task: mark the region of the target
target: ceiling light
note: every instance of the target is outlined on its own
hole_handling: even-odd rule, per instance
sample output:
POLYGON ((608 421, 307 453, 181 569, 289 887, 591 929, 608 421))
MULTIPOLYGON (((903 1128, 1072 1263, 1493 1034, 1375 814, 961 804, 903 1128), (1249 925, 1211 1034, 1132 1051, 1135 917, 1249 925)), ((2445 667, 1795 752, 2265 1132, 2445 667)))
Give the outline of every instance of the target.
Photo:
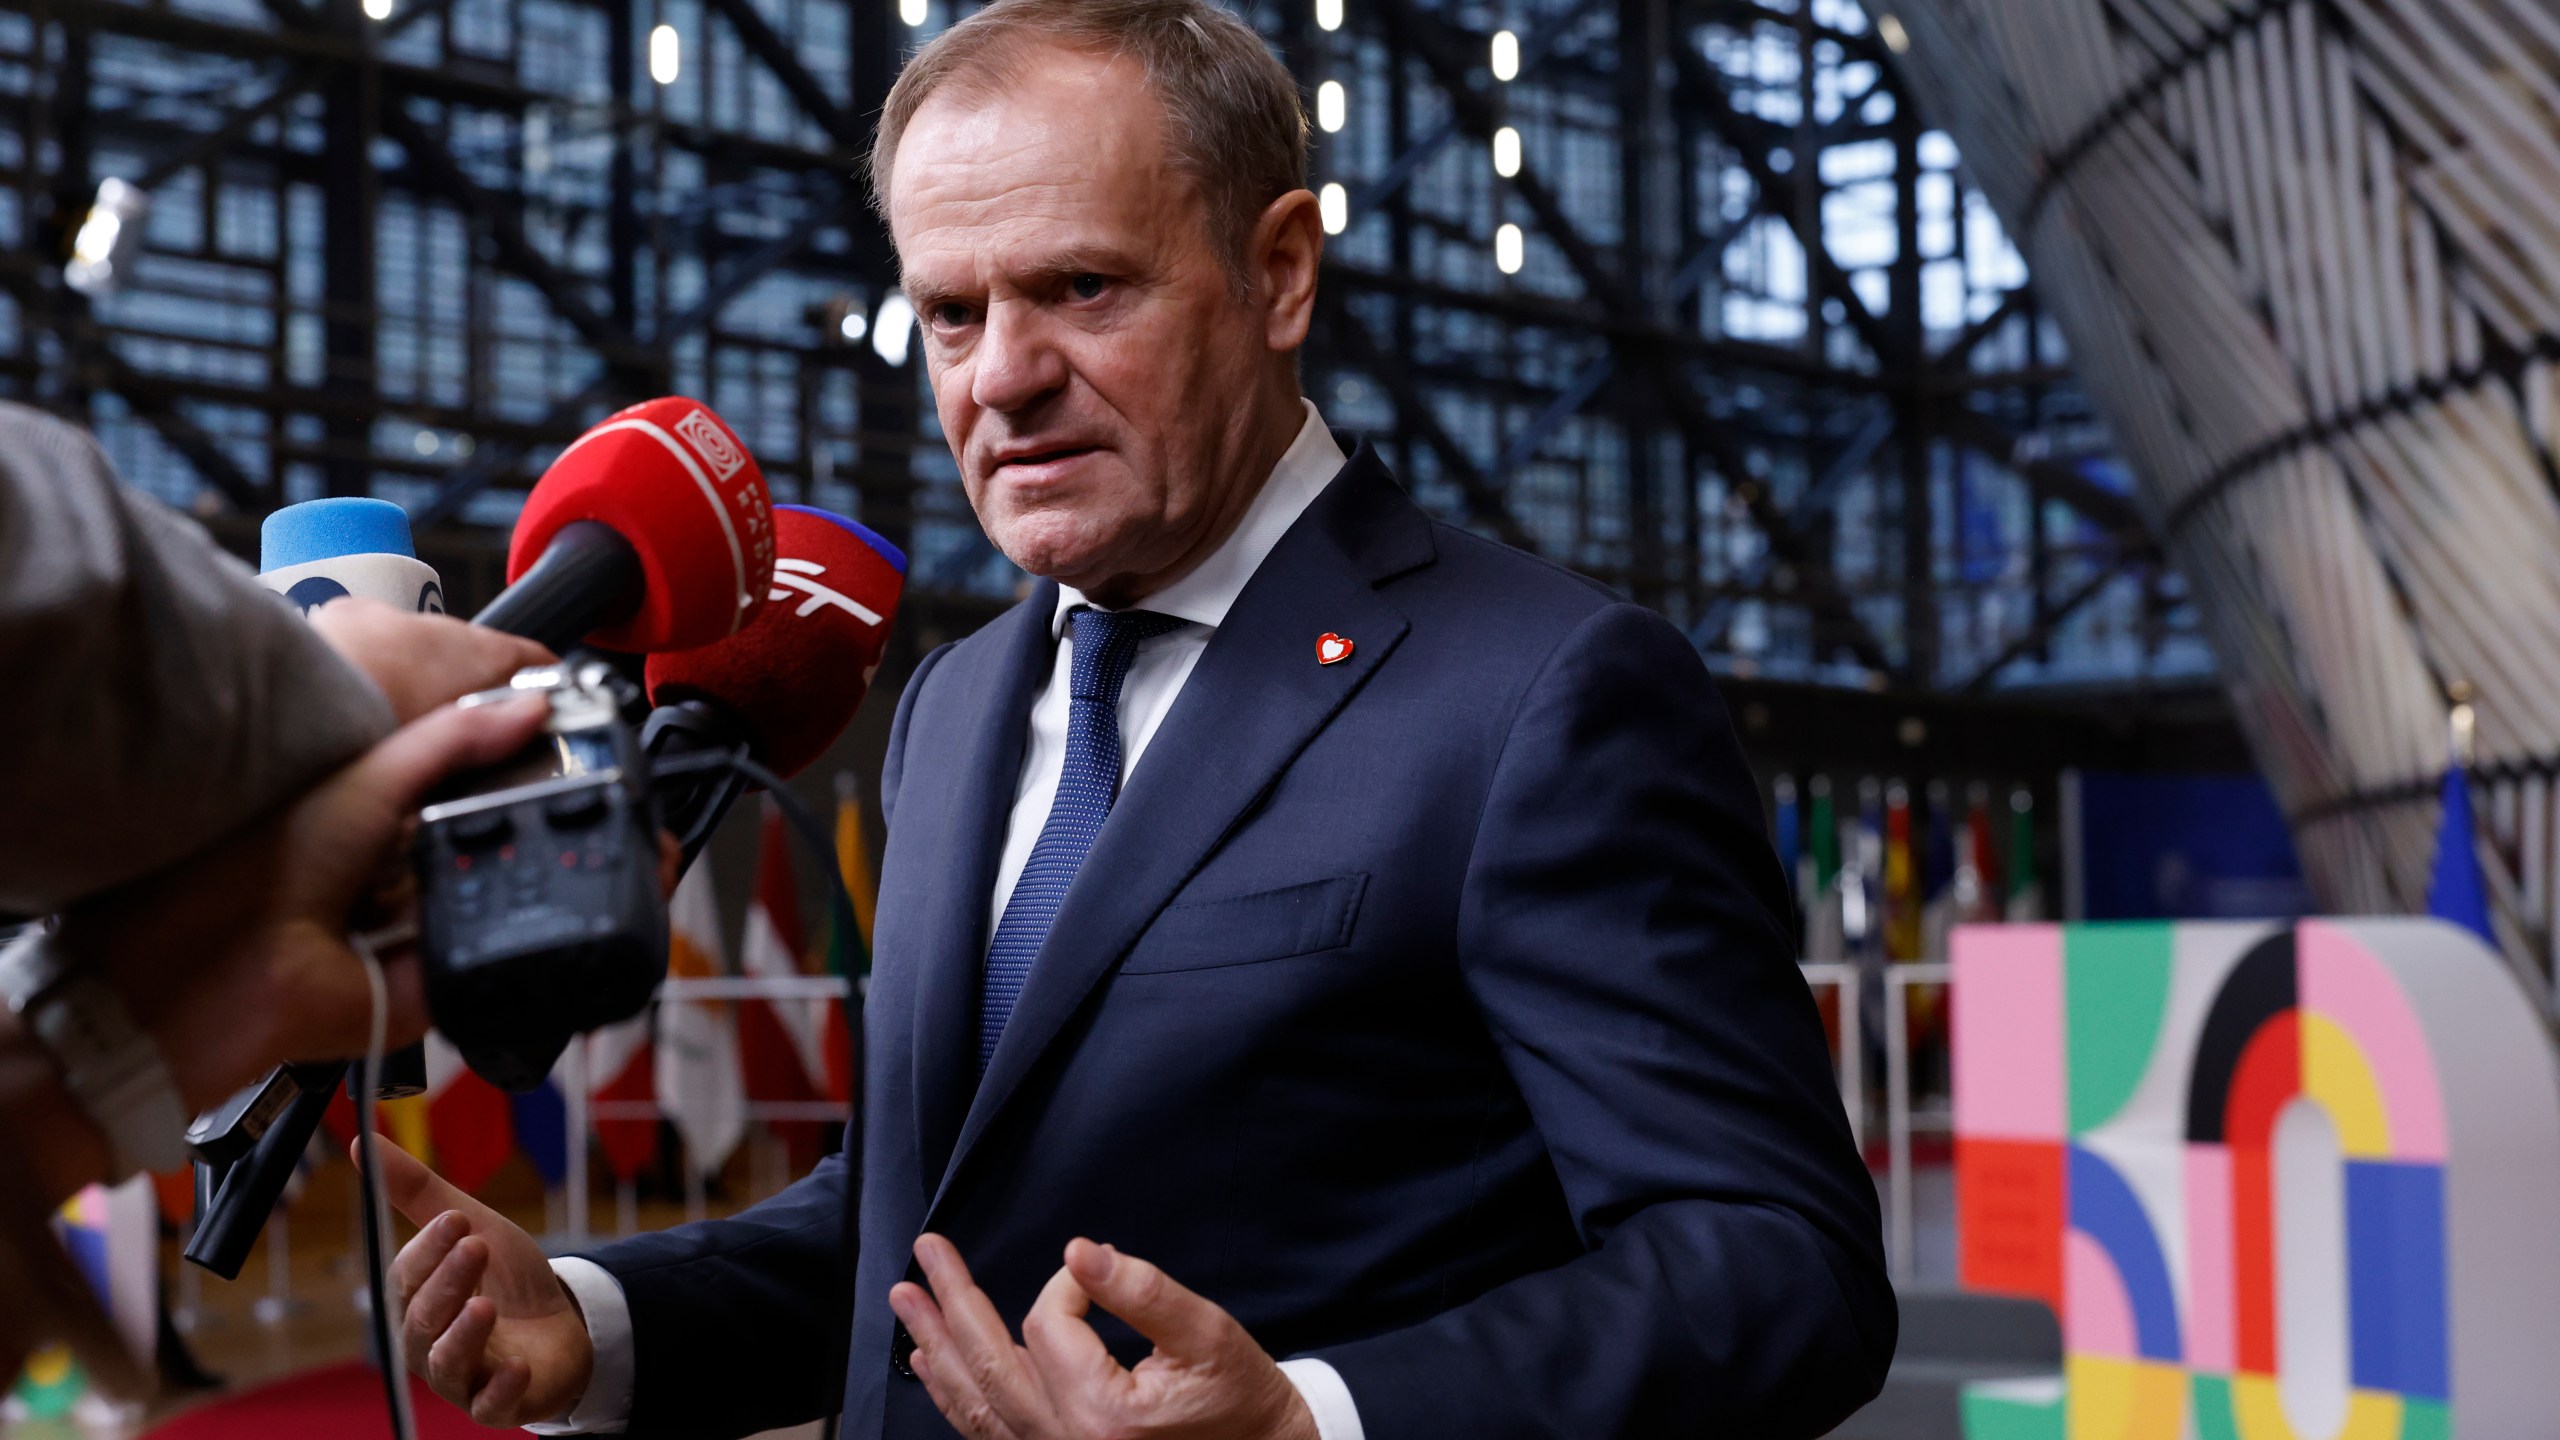
POLYGON ((1340 81, 1328 80, 1321 83, 1317 91, 1317 119, 1319 127, 1327 133, 1337 133, 1343 129, 1347 118, 1347 93, 1340 81))
POLYGON ((1518 273, 1524 262, 1524 237, 1520 227, 1512 223, 1505 223, 1498 228, 1495 238, 1495 255, 1497 266, 1505 275, 1518 273))
POLYGON ((71 258, 64 271, 65 282, 83 294, 96 295, 106 293, 124 280, 143 242, 143 224, 151 205, 149 193, 120 178, 110 177, 100 183, 94 199, 75 234, 71 258))
POLYGON ((659 24, 651 31, 649 45, 649 63, 651 76, 656 83, 662 86, 672 85, 678 78, 680 71, 680 39, 673 25, 659 24))
POLYGON ((1491 38, 1490 51, 1490 68, 1495 79, 1504 82, 1512 81, 1517 77, 1520 67, 1520 55, 1519 38, 1513 30, 1505 29, 1496 32, 1491 38))
POLYGON ((877 322, 871 332, 871 347, 883 361, 892 366, 903 366, 908 360, 916 315, 908 299, 899 291, 892 291, 882 303, 877 322))
POLYGON ((1517 175, 1521 167, 1522 151, 1520 134, 1514 127, 1504 126, 1496 131, 1492 139, 1492 158, 1496 173, 1503 178, 1510 178, 1517 175))
POLYGON ((1341 234, 1347 228, 1348 214, 1348 198, 1346 188, 1338 182, 1327 182, 1319 193, 1320 217, 1326 234, 1341 234))
POLYGON ((1340 28, 1344 19, 1344 0, 1315 0, 1313 9, 1316 24, 1322 31, 1333 32, 1340 28))

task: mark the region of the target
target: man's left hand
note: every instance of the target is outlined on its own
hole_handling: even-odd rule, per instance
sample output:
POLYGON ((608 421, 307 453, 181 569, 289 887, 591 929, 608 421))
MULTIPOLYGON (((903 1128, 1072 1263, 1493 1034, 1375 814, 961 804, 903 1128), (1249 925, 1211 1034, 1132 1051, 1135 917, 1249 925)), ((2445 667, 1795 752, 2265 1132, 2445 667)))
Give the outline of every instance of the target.
POLYGON ((916 1343, 910 1365, 948 1421, 974 1440, 1094 1440, 1107 1435, 1169 1440, 1319 1440, 1314 1419, 1290 1380, 1237 1320, 1217 1305, 1182 1286, 1153 1264, 1082 1238, 1071 1242, 1059 1269, 1024 1320, 1019 1346, 950 1241, 928 1233, 914 1247, 932 1289, 903 1282, 890 1291, 891 1306, 916 1343), (1155 1343, 1154 1353, 1133 1369, 1121 1367, 1084 1316, 1097 1304, 1155 1343))

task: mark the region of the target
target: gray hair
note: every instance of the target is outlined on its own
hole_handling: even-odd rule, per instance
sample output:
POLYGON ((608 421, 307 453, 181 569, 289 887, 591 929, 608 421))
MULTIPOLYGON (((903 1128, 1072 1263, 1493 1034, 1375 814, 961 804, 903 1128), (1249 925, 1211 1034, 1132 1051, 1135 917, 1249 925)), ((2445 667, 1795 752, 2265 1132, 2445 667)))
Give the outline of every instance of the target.
POLYGON ((871 155, 872 199, 885 217, 896 148, 918 108, 947 84, 990 97, 1042 44, 1137 60, 1164 107, 1173 167, 1193 183, 1204 202, 1211 234, 1232 279, 1242 286, 1252 226, 1272 201, 1307 184, 1308 126, 1295 80, 1248 24, 1209 0, 996 0, 936 37, 906 64, 887 98, 871 155))

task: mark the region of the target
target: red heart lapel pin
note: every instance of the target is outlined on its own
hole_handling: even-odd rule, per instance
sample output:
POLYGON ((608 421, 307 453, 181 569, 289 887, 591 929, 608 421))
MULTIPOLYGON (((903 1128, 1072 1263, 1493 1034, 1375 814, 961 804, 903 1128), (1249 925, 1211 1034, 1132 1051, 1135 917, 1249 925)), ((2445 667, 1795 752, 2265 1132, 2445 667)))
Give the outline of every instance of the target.
POLYGON ((1317 655, 1320 665, 1333 665, 1349 657, 1354 650, 1354 643, 1350 640, 1332 632, 1328 632, 1319 637, 1317 644, 1317 655))

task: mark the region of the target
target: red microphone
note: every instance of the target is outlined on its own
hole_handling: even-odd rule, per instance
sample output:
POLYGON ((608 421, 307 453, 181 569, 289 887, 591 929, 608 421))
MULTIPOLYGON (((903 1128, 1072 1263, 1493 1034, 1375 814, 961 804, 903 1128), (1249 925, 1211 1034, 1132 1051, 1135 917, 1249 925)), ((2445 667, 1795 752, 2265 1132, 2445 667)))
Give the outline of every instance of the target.
POLYGON ((682 397, 665 397, 629 407, 593 427, 559 455, 530 492, 512 536, 508 559, 509 586, 475 617, 475 622, 537 640, 557 652, 582 641, 627 652, 701 647, 744 630, 774 581, 773 507, 760 469, 735 434, 704 405, 682 397))
MULTIPOLYGON (((847 727, 875 674, 903 591, 906 559, 897 547, 857 522, 810 506, 774 506, 779 553, 765 607, 738 635, 700 648, 651 654, 646 664, 646 682, 654 711, 642 738, 653 756, 744 745, 756 759, 781 776, 793 776, 819 758, 847 727)), ((740 787, 710 786, 668 800, 669 823, 691 855, 740 787)))

